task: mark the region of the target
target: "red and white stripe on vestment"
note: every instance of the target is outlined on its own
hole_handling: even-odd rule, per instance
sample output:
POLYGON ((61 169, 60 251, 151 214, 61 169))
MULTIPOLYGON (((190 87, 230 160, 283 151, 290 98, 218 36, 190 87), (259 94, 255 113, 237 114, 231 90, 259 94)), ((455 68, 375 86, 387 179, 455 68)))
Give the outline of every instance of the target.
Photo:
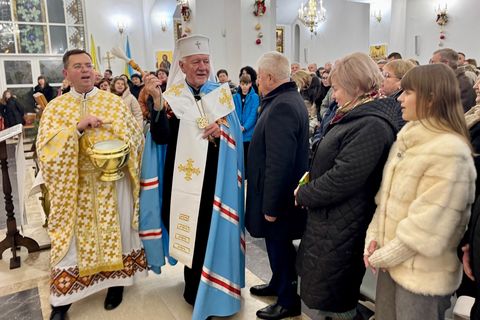
POLYGON ((225 141, 230 148, 235 149, 236 149, 236 142, 232 135, 231 135, 227 132, 221 127, 220 138, 220 139, 225 141))
POLYGON ((241 250, 245 256, 246 249, 245 234, 245 233, 246 232, 241 232, 240 240, 240 244, 241 250))
POLYGON ((216 196, 215 196, 214 200, 213 205, 214 210, 218 211, 221 217, 237 225, 238 225, 239 221, 239 216, 237 212, 237 211, 222 203, 220 198, 216 196))
POLYGON ((238 187, 241 188, 242 184, 242 176, 240 170, 238 170, 237 173, 238 187))
POLYGON ((206 284, 224 292, 225 293, 239 300, 241 296, 241 290, 239 285, 211 271, 204 266, 202 270, 201 280, 206 283, 206 284))
POLYGON ((146 240, 161 239, 162 237, 162 229, 160 228, 161 229, 156 229, 144 230, 139 232, 139 236, 142 240, 146 240))
POLYGON ((159 180, 158 177, 153 177, 155 178, 143 179, 140 182, 141 190, 148 190, 158 188, 159 184, 159 180))

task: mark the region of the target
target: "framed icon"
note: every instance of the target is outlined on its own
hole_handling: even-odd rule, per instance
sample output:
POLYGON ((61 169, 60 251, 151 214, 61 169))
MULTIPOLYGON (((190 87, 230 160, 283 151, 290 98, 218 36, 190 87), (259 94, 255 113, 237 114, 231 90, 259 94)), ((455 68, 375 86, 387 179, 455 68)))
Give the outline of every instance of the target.
POLYGON ((284 27, 281 27, 277 26, 276 29, 276 51, 281 52, 279 53, 284 53, 284 42, 285 38, 284 33, 284 27))

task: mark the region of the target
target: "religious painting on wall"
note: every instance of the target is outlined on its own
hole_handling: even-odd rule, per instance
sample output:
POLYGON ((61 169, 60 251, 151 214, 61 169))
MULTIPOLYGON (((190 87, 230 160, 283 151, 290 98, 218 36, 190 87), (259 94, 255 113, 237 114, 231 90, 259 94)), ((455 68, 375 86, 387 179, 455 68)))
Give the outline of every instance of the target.
POLYGON ((284 27, 276 27, 276 51, 281 52, 279 53, 284 53, 284 27))
POLYGON ((171 51, 157 51, 156 54, 156 68, 159 69, 159 68, 163 68, 169 71, 170 69, 173 58, 173 52, 171 51))
POLYGON ((183 32, 182 28, 182 24, 180 20, 174 20, 174 37, 175 41, 181 38, 182 36, 182 32, 183 32))
POLYGON ((379 60, 386 59, 387 55, 387 46, 386 44, 383 44, 379 45, 374 45, 370 46, 370 50, 369 50, 371 58, 376 61, 379 60))

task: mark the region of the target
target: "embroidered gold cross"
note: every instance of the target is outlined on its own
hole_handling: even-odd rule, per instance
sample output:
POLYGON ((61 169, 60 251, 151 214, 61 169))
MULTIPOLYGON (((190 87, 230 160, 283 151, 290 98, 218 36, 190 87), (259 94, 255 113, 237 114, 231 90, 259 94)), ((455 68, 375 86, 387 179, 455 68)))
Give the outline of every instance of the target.
POLYGON ((231 111, 233 109, 232 98, 231 100, 231 95, 229 95, 227 89, 222 87, 219 99, 219 103, 221 103, 222 105, 226 105, 231 111))
POLYGON ((175 84, 177 85, 172 85, 168 90, 169 94, 171 91, 175 96, 179 96, 181 92, 184 87, 184 84, 175 84))
POLYGON ((191 181, 192 179, 192 175, 194 174, 198 176, 200 173, 200 169, 196 167, 193 166, 194 160, 190 158, 190 159, 187 160, 187 164, 186 165, 182 164, 179 165, 178 168, 180 172, 184 172, 186 174, 185 175, 184 179, 187 181, 191 181))

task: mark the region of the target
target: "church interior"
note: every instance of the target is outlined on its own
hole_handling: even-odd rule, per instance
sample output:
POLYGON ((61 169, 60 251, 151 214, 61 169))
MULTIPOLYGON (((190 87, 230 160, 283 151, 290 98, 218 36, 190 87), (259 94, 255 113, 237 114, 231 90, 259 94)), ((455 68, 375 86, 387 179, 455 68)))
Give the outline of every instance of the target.
MULTIPOLYGON (((311 64, 323 66, 353 52, 365 52, 375 60, 384 59, 392 52, 399 52, 405 58, 428 64, 433 52, 441 48, 450 48, 464 53, 467 58, 480 59, 480 48, 475 37, 479 32, 478 15, 480 4, 478 0, 239 0, 0 0, 0 89, 11 91, 24 107, 26 120, 22 130, 2 138, 6 145, 0 149, 3 183, 0 188, 5 196, 0 205, 0 240, 24 239, 0 254, 0 319, 49 319, 50 241, 46 228, 45 197, 36 181, 38 166, 34 147, 38 125, 37 108, 33 93, 39 77, 44 76, 57 93, 61 89, 63 78, 62 56, 68 49, 81 48, 90 53, 96 70, 102 75, 109 68, 115 76, 130 72, 123 60, 112 54, 112 48, 120 48, 145 71, 156 71, 165 57, 171 64, 176 40, 190 34, 201 34, 210 38, 212 70, 226 69, 233 84, 238 82, 238 73, 243 66, 256 67, 257 60, 265 52, 278 51, 304 69, 311 64), (12 203, 16 226, 12 224, 12 203)), ((159 276, 150 272, 147 278, 126 289, 122 304, 114 310, 108 311, 103 308, 104 292, 96 293, 74 304, 68 313, 68 319, 192 319, 192 307, 183 301, 183 267, 166 265, 159 276)), ((251 285, 268 282, 271 275, 264 241, 246 235, 246 285, 242 292, 240 313, 224 319, 256 319, 255 312, 273 301, 269 298, 257 298, 247 291, 251 285)), ((361 290, 363 301, 359 302, 365 319, 373 319, 375 296, 375 277, 367 270, 361 290)), ((303 305, 302 315, 294 319, 323 319, 303 305)), ((456 316, 452 307, 447 313, 448 319, 469 319, 456 316)))

